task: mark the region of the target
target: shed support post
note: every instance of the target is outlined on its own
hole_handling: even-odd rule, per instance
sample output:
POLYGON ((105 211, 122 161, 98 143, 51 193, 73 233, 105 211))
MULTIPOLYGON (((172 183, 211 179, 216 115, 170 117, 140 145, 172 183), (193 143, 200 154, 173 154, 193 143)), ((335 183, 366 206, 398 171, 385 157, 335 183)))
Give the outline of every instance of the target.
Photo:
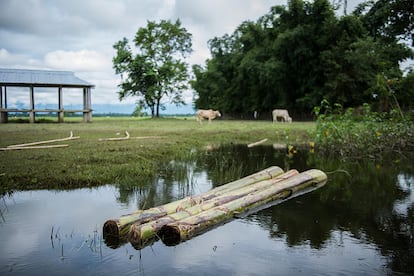
POLYGON ((3 95, 3 88, 4 87, 0 86, 0 123, 7 123, 8 121, 8 113, 7 111, 3 111, 3 109, 7 109, 7 90, 5 86, 4 89, 4 98, 3 95))
POLYGON ((83 122, 88 123, 86 122, 91 122, 92 117, 91 102, 91 97, 90 88, 84 88, 83 91, 83 122))
POLYGON ((92 120, 92 111, 91 96, 91 88, 89 87, 87 88, 88 94, 88 111, 89 109, 88 118, 88 122, 91 122, 92 120))
POLYGON ((59 123, 63 123, 64 119, 64 117, 63 103, 62 98, 63 100, 62 94, 62 88, 61 85, 58 89, 58 121, 59 123))
POLYGON ((30 110, 29 121, 30 123, 34 123, 35 121, 35 110, 34 93, 34 87, 32 86, 30 86, 30 110))

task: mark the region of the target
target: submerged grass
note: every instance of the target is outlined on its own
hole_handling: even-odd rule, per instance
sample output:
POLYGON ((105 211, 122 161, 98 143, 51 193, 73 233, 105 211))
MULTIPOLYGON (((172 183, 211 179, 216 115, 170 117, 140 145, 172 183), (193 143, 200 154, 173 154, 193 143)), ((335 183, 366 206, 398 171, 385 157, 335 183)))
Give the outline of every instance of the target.
POLYGON ((147 179, 157 175, 165 162, 172 160, 185 160, 190 158, 195 149, 206 150, 217 147, 223 144, 248 144, 268 137, 266 144, 281 143, 287 143, 294 144, 307 142, 312 139, 315 123, 311 122, 284 124, 273 124, 268 121, 234 121, 216 120, 211 124, 205 123, 201 125, 196 122, 194 118, 162 118, 158 119, 121 117, 115 118, 94 118, 92 123, 84 123, 67 121, 61 124, 55 123, 46 123, 24 124, 16 123, 0 124, 0 147, 6 147, 10 145, 68 137, 71 130, 75 136, 80 136, 80 139, 60 142, 53 144, 68 144, 67 148, 12 150, 14 151, 0 151, 0 192, 30 189, 53 188, 66 189, 112 183, 122 183, 127 182, 133 185, 139 185, 147 179), (130 139, 122 141, 100 141, 99 138, 123 137, 126 130, 130 135, 130 139))

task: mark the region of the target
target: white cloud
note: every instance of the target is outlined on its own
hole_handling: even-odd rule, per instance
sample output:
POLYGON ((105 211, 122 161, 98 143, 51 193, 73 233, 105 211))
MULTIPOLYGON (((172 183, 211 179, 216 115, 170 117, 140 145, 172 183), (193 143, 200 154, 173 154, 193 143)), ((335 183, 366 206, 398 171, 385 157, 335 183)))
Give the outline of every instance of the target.
POLYGON ((14 54, 3 48, 0 48, 0 66, 4 68, 22 68, 31 69, 38 68, 42 66, 42 62, 28 55, 20 54, 14 54))
POLYGON ((0 48, 0 62, 3 64, 8 64, 10 59, 11 59, 11 55, 10 54, 7 50, 2 48, 1 50, 0 48))
POLYGON ((85 72, 86 71, 99 71, 103 69, 107 70, 111 69, 111 58, 107 57, 100 53, 92 50, 68 51, 58 50, 45 54, 45 65, 50 68, 57 69, 63 69, 68 70, 85 72))
POLYGON ((236 27, 246 20, 254 20, 268 12, 271 6, 285 2, 287 1, 278 1, 264 0, 260 1, 254 0, 229 0, 225 1, 219 0, 212 0, 208 1, 200 0, 181 0, 176 3, 174 15, 180 17, 184 20, 188 20, 193 24, 204 27, 203 33, 208 34, 212 39, 212 36, 221 36, 227 33, 232 33, 236 27))

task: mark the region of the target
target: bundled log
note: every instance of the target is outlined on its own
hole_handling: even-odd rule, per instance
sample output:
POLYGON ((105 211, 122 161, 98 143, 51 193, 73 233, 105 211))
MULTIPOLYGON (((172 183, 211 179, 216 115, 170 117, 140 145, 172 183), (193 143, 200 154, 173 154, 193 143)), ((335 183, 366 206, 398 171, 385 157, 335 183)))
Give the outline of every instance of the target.
POLYGON ((274 178, 283 173, 283 170, 279 167, 273 166, 266 169, 238 180, 226 184, 215 188, 209 191, 196 196, 191 196, 163 205, 145 210, 138 210, 130 214, 122 216, 119 218, 107 220, 103 226, 103 236, 106 242, 113 247, 115 247, 121 243, 126 242, 127 235, 132 224, 141 224, 160 218, 169 214, 175 213, 196 205, 213 198, 224 194, 227 192, 247 186, 257 182, 274 178))
POLYGON ((242 197, 200 213, 172 223, 167 224, 161 227, 157 234, 166 245, 175 245, 181 242, 189 239, 196 235, 200 234, 213 227, 226 222, 234 217, 247 212, 264 208, 281 202, 296 196, 312 191, 325 185, 327 177, 323 171, 312 169, 282 181, 265 189, 254 192, 242 197))
POLYGON ((279 182, 284 181, 300 173, 296 170, 291 170, 274 178, 254 183, 250 185, 233 190, 231 190, 221 195, 218 195, 210 199, 181 211, 167 215, 157 219, 143 224, 137 223, 133 224, 130 228, 128 239, 130 241, 134 248, 139 249, 144 247, 156 239, 156 234, 164 225, 184 219, 188 217, 193 216, 210 209, 227 203, 248 195, 249 194, 265 189, 277 184, 279 182))

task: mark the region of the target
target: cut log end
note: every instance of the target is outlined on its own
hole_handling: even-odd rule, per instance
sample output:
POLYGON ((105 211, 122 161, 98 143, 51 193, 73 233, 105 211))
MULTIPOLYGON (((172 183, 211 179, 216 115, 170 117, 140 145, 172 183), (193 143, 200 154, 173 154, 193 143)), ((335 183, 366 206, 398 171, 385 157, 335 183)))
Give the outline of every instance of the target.
POLYGON ((181 241, 180 230, 178 226, 174 225, 164 225, 157 233, 159 237, 163 242, 165 245, 170 246, 174 246, 180 243, 181 241))
POLYGON ((104 223, 103 230, 103 237, 105 244, 109 247, 115 249, 117 248, 122 244, 119 233, 119 229, 116 221, 114 220, 109 220, 104 223))
POLYGON ((103 226, 103 235, 104 239, 109 238, 119 237, 120 234, 117 222, 114 220, 109 220, 105 222, 103 226))

